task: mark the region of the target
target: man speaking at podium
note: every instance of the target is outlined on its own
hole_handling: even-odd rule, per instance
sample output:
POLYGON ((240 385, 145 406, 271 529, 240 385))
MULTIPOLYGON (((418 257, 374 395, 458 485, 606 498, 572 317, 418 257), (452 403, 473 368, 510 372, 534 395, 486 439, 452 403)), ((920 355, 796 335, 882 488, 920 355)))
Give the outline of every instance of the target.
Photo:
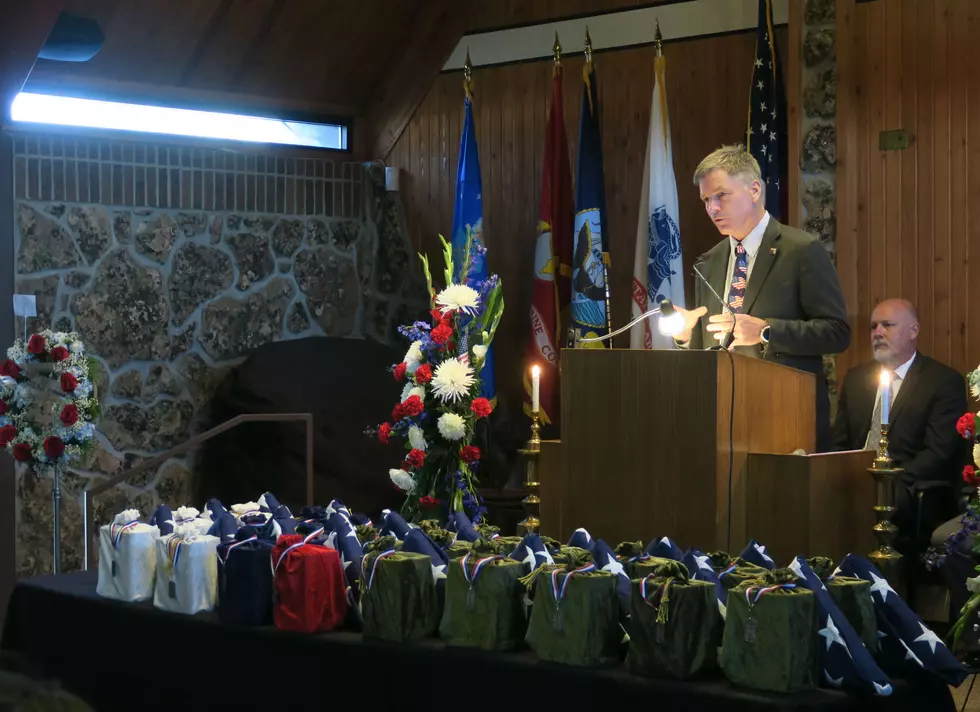
POLYGON ((757 160, 741 146, 725 146, 704 157, 693 175, 707 213, 725 238, 695 262, 695 309, 678 309, 685 317, 685 330, 674 338, 680 348, 703 349, 713 346, 726 347, 746 356, 761 358, 815 374, 816 380, 816 446, 820 453, 831 449, 828 389, 822 366, 822 355, 840 353, 849 347, 850 333, 844 300, 834 266, 822 244, 808 234, 775 221, 765 208, 765 188, 757 160))

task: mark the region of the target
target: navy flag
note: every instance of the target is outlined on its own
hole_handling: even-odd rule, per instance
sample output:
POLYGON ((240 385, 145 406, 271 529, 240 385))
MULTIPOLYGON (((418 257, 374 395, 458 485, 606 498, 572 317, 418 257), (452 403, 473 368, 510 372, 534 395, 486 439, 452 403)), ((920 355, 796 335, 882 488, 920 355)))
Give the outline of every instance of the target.
POLYGON ((749 151, 760 165, 762 180, 765 185, 765 202, 768 212, 779 221, 783 212, 783 196, 789 193, 782 190, 786 173, 786 144, 787 132, 785 95, 773 31, 771 0, 759 0, 756 55, 753 68, 746 142, 749 151))
MULTIPOLYGON (((575 221, 573 231, 572 297, 571 304, 572 328, 579 337, 587 338, 605 335, 609 330, 608 299, 608 274, 609 258, 600 121, 600 109, 596 75, 591 56, 591 40, 586 36, 586 61, 583 71, 584 83, 578 145, 578 160, 576 177, 575 221)), ((581 345, 586 347, 603 348, 606 342, 594 342, 581 345)))

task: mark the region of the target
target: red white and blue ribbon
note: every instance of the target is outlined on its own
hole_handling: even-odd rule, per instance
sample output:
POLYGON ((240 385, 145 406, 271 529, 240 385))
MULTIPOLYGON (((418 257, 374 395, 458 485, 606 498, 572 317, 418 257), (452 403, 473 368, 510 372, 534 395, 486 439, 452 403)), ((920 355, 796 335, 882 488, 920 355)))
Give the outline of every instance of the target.
POLYGON ((310 534, 301 541, 293 544, 285 549, 273 567, 273 576, 274 578, 279 566, 290 552, 309 543, 314 538, 323 532, 325 530, 321 527, 310 534))
POLYGON ((395 549, 390 549, 378 555, 373 562, 371 572, 366 585, 367 591, 372 588, 378 564, 383 558, 386 558, 397 552, 395 549))
POLYGON ((173 533, 168 541, 168 551, 171 568, 171 577, 173 578, 176 572, 176 568, 181 548, 184 543, 184 539, 173 533))
POLYGON ((750 608, 756 604, 763 595, 780 589, 795 589, 797 584, 791 583, 785 583, 767 587, 751 586, 747 588, 745 593, 747 602, 749 604, 750 608), (758 589, 758 593, 751 599, 751 592, 758 589))
POLYGON ((486 564, 494 560, 503 558, 502 556, 496 555, 491 555, 477 561, 474 566, 471 574, 466 565, 471 552, 467 552, 460 560, 460 564, 463 576, 471 589, 476 583, 479 573, 486 564))
POLYGON ((120 542, 123 532, 131 528, 139 523, 138 520, 134 520, 123 525, 119 525, 114 523, 110 525, 110 535, 112 539, 113 548, 117 549, 120 542), (119 529, 115 529, 118 525, 119 529))
MULTIPOLYGON (((649 579, 656 578, 655 574, 650 574, 642 579, 640 586, 642 600, 648 605, 653 608, 657 608, 657 606, 651 603, 647 595, 647 583, 649 579)), ((674 578, 669 578, 663 588, 663 594, 666 595, 669 586, 672 582, 674 578)))
POLYGON ((227 549, 224 558, 222 558, 219 553, 218 558, 222 565, 226 564, 227 560, 230 556, 230 554, 234 549, 243 544, 253 541, 257 540, 257 535, 254 535, 249 538, 241 541, 236 542, 230 545, 227 549))
POLYGON ((554 569, 551 573, 551 577, 552 589, 556 605, 559 605, 565 594, 566 589, 570 581, 575 574, 586 573, 596 570, 596 565, 592 563, 567 573, 559 588, 557 580, 558 575, 561 573, 561 569, 554 569))
POLYGON ((727 568, 722 571, 718 574, 718 579, 733 572, 737 568, 737 564, 732 564, 727 568))

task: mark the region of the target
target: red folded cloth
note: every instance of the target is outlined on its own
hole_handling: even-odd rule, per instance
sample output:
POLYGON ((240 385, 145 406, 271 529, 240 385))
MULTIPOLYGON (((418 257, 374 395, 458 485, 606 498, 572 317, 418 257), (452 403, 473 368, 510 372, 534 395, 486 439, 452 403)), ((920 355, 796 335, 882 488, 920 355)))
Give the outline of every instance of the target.
POLYGON ((305 537, 298 535, 281 535, 270 553, 274 576, 274 622, 276 627, 282 630, 307 633, 327 632, 338 628, 345 620, 348 605, 344 577, 339 553, 335 550, 310 541, 322 533, 322 529, 305 537))

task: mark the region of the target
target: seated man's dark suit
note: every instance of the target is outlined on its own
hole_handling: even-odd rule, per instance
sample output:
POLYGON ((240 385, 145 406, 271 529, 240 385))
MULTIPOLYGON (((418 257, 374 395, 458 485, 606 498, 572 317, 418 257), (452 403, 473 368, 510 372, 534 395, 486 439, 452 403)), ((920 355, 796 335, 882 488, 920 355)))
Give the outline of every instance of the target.
MULTIPOLYGON (((918 510, 915 501, 919 493, 933 486, 933 491, 923 498, 922 522, 918 524, 919 534, 927 540, 933 529, 953 514, 968 443, 959 436, 956 430, 957 420, 968 411, 965 380, 961 374, 946 365, 917 352, 892 405, 888 435, 889 453, 898 467, 904 469, 903 484, 896 489, 898 512, 893 520, 900 530, 898 543, 911 543, 916 535, 918 510), (935 490, 936 482, 947 482, 951 487, 935 490)), ((856 450, 865 448, 876 399, 882 365, 873 360, 848 371, 839 394, 838 409, 833 428, 834 450, 856 450)))

